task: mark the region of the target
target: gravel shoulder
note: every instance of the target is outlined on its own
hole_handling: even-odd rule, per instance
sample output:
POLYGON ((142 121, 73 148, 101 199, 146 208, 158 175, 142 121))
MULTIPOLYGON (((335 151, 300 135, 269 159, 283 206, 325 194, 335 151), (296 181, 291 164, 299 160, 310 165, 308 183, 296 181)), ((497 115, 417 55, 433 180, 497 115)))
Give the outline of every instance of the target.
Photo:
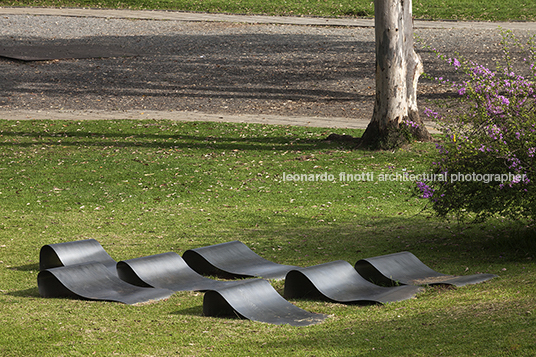
MULTIPOLYGON (((73 59, 27 62, 0 58, 0 119, 49 118, 174 118, 178 120, 207 120, 250 121, 296 125, 355 127, 366 125, 372 115, 374 99, 374 28, 358 26, 322 26, 234 22, 75 16, 8 14, 0 12, 0 46, 7 47, 37 44, 55 46, 74 44, 85 46, 107 46, 133 55, 107 58, 73 59)), ((488 65, 501 58, 500 29, 489 25, 485 28, 415 28, 420 43, 417 50, 423 58, 425 69, 431 76, 454 77, 457 75, 424 46, 429 45, 448 56, 458 54, 488 65)), ((449 89, 421 78, 419 99, 421 109, 434 100, 448 95, 449 89)), ((512 31, 522 39, 536 33, 532 25, 527 29, 512 31)))

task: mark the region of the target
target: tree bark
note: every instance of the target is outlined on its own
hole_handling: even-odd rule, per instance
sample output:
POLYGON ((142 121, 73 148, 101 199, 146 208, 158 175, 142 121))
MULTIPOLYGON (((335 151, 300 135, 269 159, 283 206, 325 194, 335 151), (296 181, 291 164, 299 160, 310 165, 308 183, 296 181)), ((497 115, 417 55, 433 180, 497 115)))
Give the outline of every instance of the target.
POLYGON ((360 146, 365 146, 382 149, 389 149, 401 146, 413 138, 422 141, 430 141, 431 137, 419 115, 417 103, 417 88, 419 76, 423 73, 423 66, 420 56, 414 51, 412 8, 412 0, 375 0, 375 30, 376 52, 376 95, 373 116, 365 132, 360 140, 360 146))

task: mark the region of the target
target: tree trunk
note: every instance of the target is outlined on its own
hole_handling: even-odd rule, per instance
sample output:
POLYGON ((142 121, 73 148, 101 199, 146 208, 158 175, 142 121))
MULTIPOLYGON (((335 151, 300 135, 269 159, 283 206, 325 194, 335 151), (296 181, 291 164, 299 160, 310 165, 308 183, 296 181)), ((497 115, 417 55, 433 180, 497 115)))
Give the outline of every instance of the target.
POLYGON ((411 138, 428 142, 432 138, 420 118, 417 103, 417 86, 419 77, 423 72, 423 66, 420 57, 414 50, 412 8, 412 0, 375 0, 375 30, 376 52, 376 94, 374 111, 371 121, 368 126, 360 141, 360 146, 366 146, 383 149, 391 149, 407 143, 411 138))

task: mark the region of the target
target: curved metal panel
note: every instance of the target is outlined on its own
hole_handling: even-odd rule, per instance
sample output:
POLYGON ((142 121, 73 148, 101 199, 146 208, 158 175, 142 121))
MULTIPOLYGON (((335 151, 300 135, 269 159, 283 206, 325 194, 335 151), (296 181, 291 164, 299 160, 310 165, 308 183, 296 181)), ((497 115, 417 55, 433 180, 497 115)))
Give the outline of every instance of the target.
POLYGON ((237 283, 234 281, 220 281, 207 278, 200 275, 187 265, 181 256, 173 252, 159 254, 117 262, 117 268, 118 276, 123 280, 129 283, 139 286, 164 288, 176 291, 204 291, 211 289, 228 286, 237 283))
POLYGON ((79 264, 42 270, 38 275, 37 281, 40 294, 44 297, 70 297, 94 300, 100 300, 121 302, 127 304, 133 304, 159 300, 168 298, 175 292, 165 289, 145 288, 132 285, 121 280, 113 274, 102 264, 97 262, 89 263, 79 264))
POLYGON ((207 316, 228 316, 239 317, 278 325, 287 324, 294 326, 306 326, 319 323, 326 319, 328 315, 312 313, 299 308, 286 300, 276 291, 268 281, 262 279, 246 280, 232 286, 206 291, 203 302, 203 313, 207 316))
POLYGON ((496 277, 496 275, 490 274, 477 274, 465 276, 446 275, 433 270, 420 261, 416 256, 409 252, 400 252, 397 253, 359 260, 355 265, 355 269, 365 278, 375 283, 390 286, 399 284, 416 285, 437 285, 441 284, 459 286, 479 283, 496 277))
POLYGON ((189 266, 197 272, 204 275, 212 275, 227 278, 259 277, 278 280, 283 279, 288 271, 300 267, 278 264, 267 260, 258 255, 240 241, 234 241, 188 250, 183 254, 183 258, 189 266))
POLYGON ((111 272, 115 273, 116 269, 116 262, 104 249, 99 242, 94 239, 84 240, 45 245, 41 248, 39 262, 40 270, 90 262, 99 262, 106 266, 111 272))
POLYGON ((350 304, 353 303, 384 303, 405 300, 414 297, 422 288, 414 286, 382 287, 371 283, 360 276, 351 264, 345 261, 340 260, 309 267, 290 271, 285 278, 284 298, 305 298, 325 300, 340 303, 350 304))

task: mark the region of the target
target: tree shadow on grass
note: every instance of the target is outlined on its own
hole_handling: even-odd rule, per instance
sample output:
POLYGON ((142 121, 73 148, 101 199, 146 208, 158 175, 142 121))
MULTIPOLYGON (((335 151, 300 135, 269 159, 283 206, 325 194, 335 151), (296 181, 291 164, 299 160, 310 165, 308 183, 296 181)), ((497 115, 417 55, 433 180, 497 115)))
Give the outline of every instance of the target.
MULTIPOLYGON (((233 150, 267 150, 271 151, 279 149, 306 150, 322 148, 337 148, 342 146, 346 148, 353 147, 351 143, 346 144, 327 141, 323 138, 315 139, 297 139, 287 136, 248 137, 244 138, 230 137, 215 137, 207 135, 198 136, 189 134, 174 135, 138 134, 122 134, 115 132, 65 132, 58 140, 58 135, 54 133, 18 131, 5 131, 1 133, 5 137, 15 137, 34 138, 34 141, 25 143, 0 142, 0 146, 30 147, 55 144, 61 139, 61 146, 70 147, 78 147, 82 146, 93 147, 137 147, 178 149, 185 148, 220 150, 224 151, 233 150)), ((210 125, 210 123, 200 123, 200 125, 210 125)), ((362 130, 354 130, 360 134, 362 130)))
MULTIPOLYGON (((471 265, 491 268, 499 262, 525 262, 535 260, 536 240, 533 239, 534 229, 525 227, 519 222, 489 222, 457 225, 450 222, 424 216, 402 217, 376 217, 360 215, 352 222, 324 222, 316 223, 305 217, 297 217, 291 212, 279 212, 280 219, 285 225, 269 223, 265 228, 245 229, 240 233, 245 242, 255 242, 256 252, 270 260, 274 260, 273 247, 276 242, 286 242, 283 247, 284 255, 278 263, 299 265, 309 259, 313 265, 343 258, 353 265, 360 259, 404 251, 410 251, 431 268, 442 273, 459 275, 463 272, 440 271, 443 269, 471 265), (286 261, 296 254, 302 258, 296 261, 286 261)), ((245 217, 250 222, 260 222, 260 227, 266 224, 266 217, 259 215, 254 217, 245 217)), ((499 271, 488 271, 495 274, 499 271)))
MULTIPOLYGON (((395 314, 390 307, 378 307, 364 308, 372 313, 370 319, 357 312, 358 318, 353 318, 346 307, 344 320, 327 319, 323 324, 302 329, 295 333, 283 333, 263 342, 263 348, 274 352, 279 349, 283 351, 305 351, 313 355, 331 355, 334 351, 341 356, 401 356, 434 355, 439 351, 450 356, 461 356, 473 351, 476 344, 480 355, 488 355, 501 354, 500 350, 508 351, 509 341, 512 337, 511 333, 518 333, 514 340, 518 345, 518 351, 523 355, 530 355, 533 350, 531 334, 526 332, 529 321, 522 314, 509 312, 513 315, 507 322, 497 311, 476 305, 458 305, 438 306, 431 309, 420 309, 418 304, 411 301, 400 303, 395 314), (496 316, 500 323, 488 321, 496 316), (490 335, 498 337, 490 339, 490 335)), ((510 302, 506 301, 500 307, 507 307, 510 302)), ((247 344, 243 342, 245 349, 247 344)))

